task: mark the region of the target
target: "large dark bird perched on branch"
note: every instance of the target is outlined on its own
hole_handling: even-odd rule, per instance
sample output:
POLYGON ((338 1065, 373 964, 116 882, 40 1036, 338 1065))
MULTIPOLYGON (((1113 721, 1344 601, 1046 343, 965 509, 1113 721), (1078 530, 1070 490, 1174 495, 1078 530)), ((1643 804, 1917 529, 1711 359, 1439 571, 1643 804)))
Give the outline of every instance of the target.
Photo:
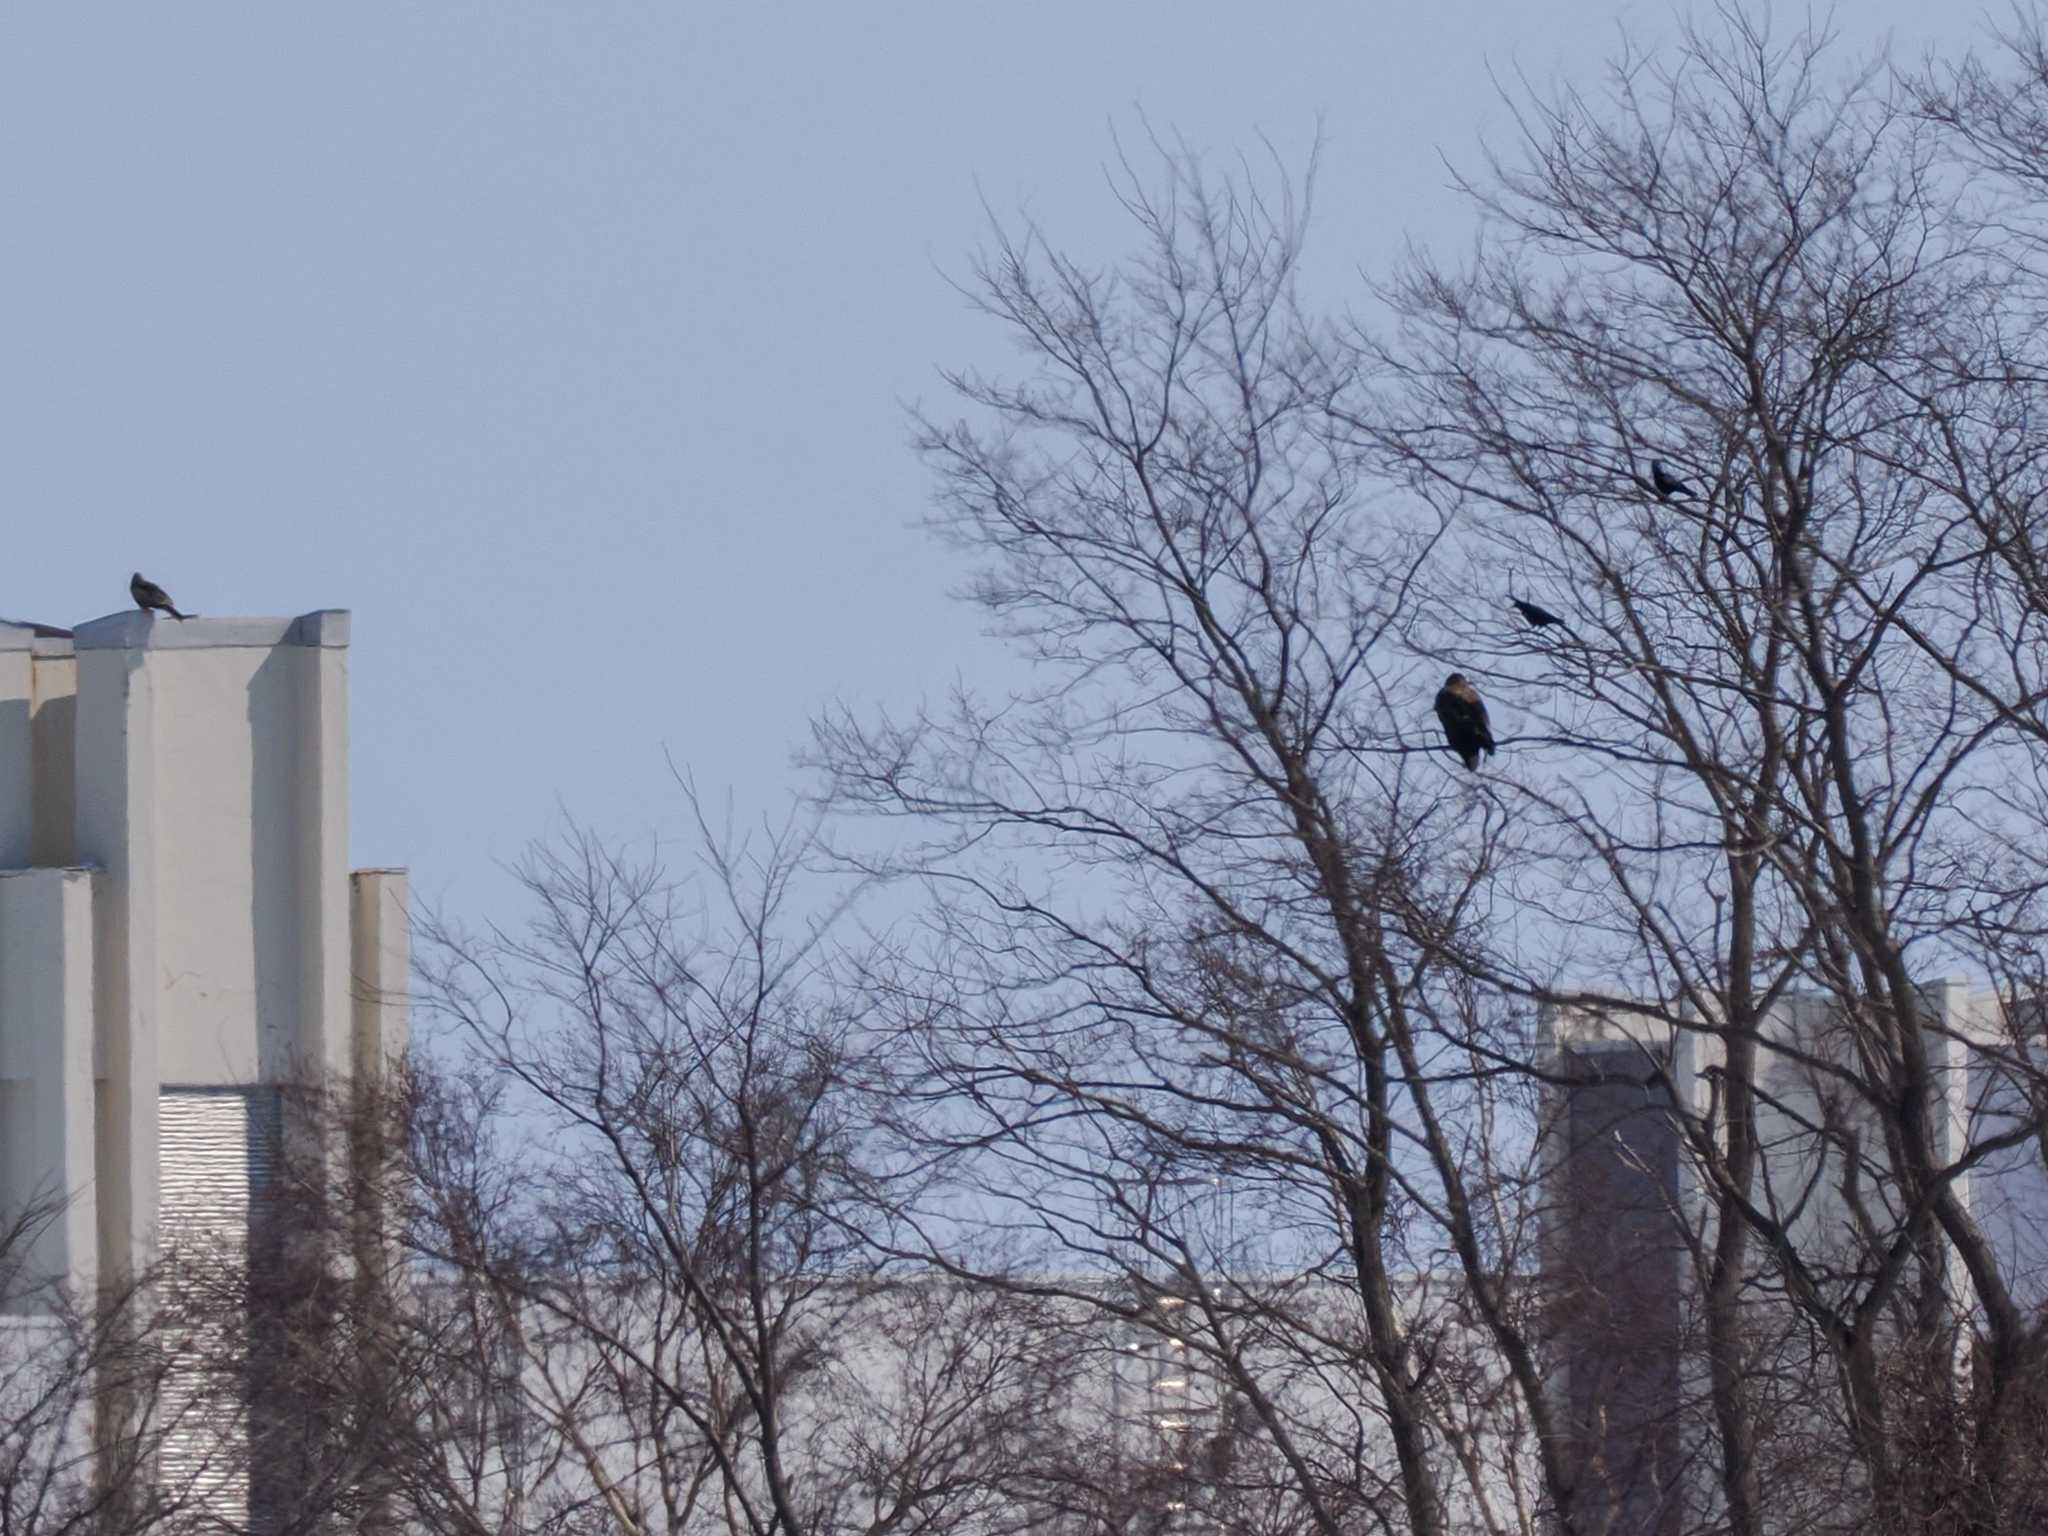
POLYGON ((1458 754, 1468 770, 1476 770, 1482 752, 1491 755, 1496 750, 1485 707, 1476 690, 1461 673, 1452 673, 1435 698, 1435 708, 1452 750, 1458 754))
POLYGON ((130 589, 131 597, 140 609, 163 611, 181 622, 187 617, 176 608, 164 589, 147 579, 139 571, 131 575, 130 589))
POLYGON ((1688 484, 1671 474, 1661 462, 1653 459, 1650 464, 1652 488, 1660 500, 1669 500, 1673 497, 1692 498, 1697 494, 1688 484))
POLYGON ((1554 625, 1562 626, 1563 621, 1556 615, 1536 604, 1511 596, 1509 600, 1512 605, 1530 625, 1539 629, 1554 625))

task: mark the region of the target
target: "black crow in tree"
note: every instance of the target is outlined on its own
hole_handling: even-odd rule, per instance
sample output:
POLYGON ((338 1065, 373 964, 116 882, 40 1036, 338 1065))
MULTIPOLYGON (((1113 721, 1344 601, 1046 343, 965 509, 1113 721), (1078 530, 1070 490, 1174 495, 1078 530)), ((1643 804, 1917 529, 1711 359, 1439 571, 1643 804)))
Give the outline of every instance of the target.
POLYGON ((1653 459, 1650 464, 1652 487, 1660 500, 1668 500, 1675 496, 1692 499, 1696 494, 1690 486, 1670 473, 1660 461, 1653 459))
POLYGON ((129 590, 134 601, 142 610, 160 610, 181 621, 187 617, 176 608, 164 589, 147 579, 138 571, 132 574, 129 590))
POLYGON ((1509 595, 1511 604, 1530 625, 1539 629, 1553 625, 1562 625, 1563 621, 1556 615, 1536 604, 1509 595))
POLYGON ((1435 698, 1435 709, 1451 747, 1461 757, 1467 770, 1476 770, 1482 752, 1490 755, 1496 750, 1485 708, 1476 690, 1461 673, 1452 673, 1435 698))

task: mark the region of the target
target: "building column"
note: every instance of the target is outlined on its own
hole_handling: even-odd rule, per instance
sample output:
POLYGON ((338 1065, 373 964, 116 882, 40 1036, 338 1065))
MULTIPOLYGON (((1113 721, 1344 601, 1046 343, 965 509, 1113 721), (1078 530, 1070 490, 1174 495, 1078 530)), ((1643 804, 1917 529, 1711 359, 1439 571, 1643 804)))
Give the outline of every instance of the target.
POLYGON ((158 874, 156 809, 155 692, 145 650, 148 616, 137 613, 87 627, 102 633, 77 635, 76 838, 79 859, 104 871, 95 888, 95 969, 98 998, 95 1055, 100 1106, 97 1141, 100 1278, 110 1283, 146 1270, 155 1257, 158 1209, 159 979, 157 946, 158 874))

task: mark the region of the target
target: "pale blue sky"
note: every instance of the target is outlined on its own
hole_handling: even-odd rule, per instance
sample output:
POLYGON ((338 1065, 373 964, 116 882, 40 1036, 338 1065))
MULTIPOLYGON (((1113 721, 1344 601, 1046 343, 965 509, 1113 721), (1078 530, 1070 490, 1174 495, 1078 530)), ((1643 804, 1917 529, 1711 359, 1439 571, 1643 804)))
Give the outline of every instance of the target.
MULTIPOLYGON (((962 676, 1001 687, 1003 665, 947 591, 959 572, 913 527, 927 496, 898 402, 943 403, 937 364, 1002 363, 1008 344, 942 281, 983 234, 976 184, 998 210, 1029 209, 1064 247, 1107 261, 1131 243, 1099 169, 1134 110, 1222 155, 1267 136, 1297 162, 1322 116, 1327 144, 1310 268, 1312 296, 1336 308, 1363 302, 1357 266, 1383 266, 1407 235, 1459 243, 1470 233, 1437 154, 1471 163, 1479 132, 1503 127, 1487 70, 1592 79, 1623 21, 1647 37, 1669 26, 1664 5, 1033 0, 1029 3, 350 3, 343 5, 6 5, 0 12, 0 513, 8 529, 0 614, 70 624, 125 606, 126 574, 138 566, 202 614, 352 607, 353 860, 412 865, 421 895, 454 908, 496 905, 501 861, 553 821, 557 806, 619 835, 686 831, 663 749, 747 809, 777 805, 808 717, 829 699, 903 705, 962 676)), ((1855 5, 1844 31, 1918 48, 1935 8, 1889 1, 1855 5)))

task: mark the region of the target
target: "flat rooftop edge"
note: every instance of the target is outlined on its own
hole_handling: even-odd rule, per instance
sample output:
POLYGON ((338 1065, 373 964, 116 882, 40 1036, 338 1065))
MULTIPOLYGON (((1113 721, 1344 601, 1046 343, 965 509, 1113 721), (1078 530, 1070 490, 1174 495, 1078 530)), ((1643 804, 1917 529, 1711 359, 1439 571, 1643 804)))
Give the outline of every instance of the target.
POLYGON ((138 610, 125 611, 90 621, 75 628, 72 642, 75 650, 166 650, 232 648, 272 648, 285 645, 340 649, 350 644, 350 610, 325 609, 293 617, 215 617, 194 616, 182 621, 138 610))
POLYGON ((47 654, 52 646, 68 651, 72 631, 31 621, 0 618, 0 651, 16 651, 33 649, 38 654, 47 654))

